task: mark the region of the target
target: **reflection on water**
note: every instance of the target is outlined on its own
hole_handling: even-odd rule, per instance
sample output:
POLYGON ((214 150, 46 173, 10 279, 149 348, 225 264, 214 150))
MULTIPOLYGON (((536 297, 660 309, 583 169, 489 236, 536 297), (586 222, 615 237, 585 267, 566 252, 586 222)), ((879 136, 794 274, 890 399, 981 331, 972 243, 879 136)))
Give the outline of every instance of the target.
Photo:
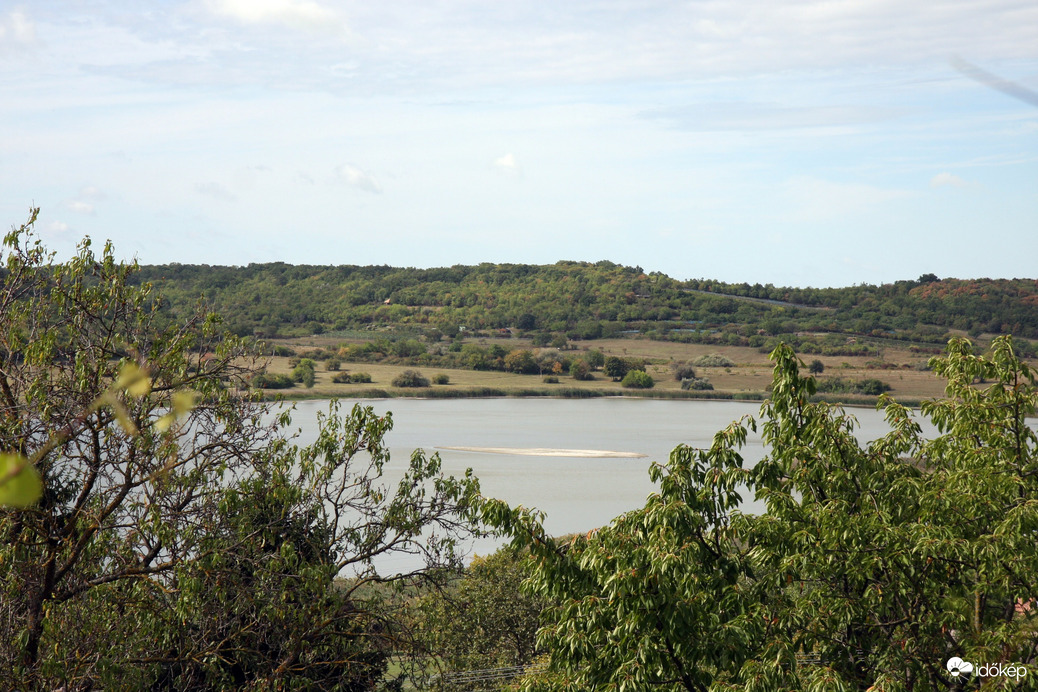
MULTIPOLYGON (((545 527, 552 534, 583 532, 604 525, 621 513, 640 507, 655 489, 647 476, 651 461, 665 462, 673 448, 682 443, 695 447, 708 447, 715 433, 742 416, 759 414, 759 404, 742 402, 660 400, 627 398, 578 400, 560 399, 476 399, 424 400, 406 399, 363 401, 380 415, 392 411, 395 428, 386 436, 393 460, 386 469, 392 481, 402 471, 414 449, 440 453, 445 474, 460 475, 470 466, 479 478, 484 495, 501 498, 510 504, 538 508, 546 513, 545 527), (591 458, 519 455, 455 450, 446 447, 539 448, 622 451, 645 456, 640 458, 591 458)), ((292 424, 302 431, 301 440, 309 443, 316 435, 316 413, 327 410, 328 401, 297 402, 292 424)), ((881 413, 870 409, 853 409, 860 424, 859 439, 872 440, 888 432, 881 413)), ((748 466, 764 456, 760 436, 751 434, 742 452, 748 466)), ((479 554, 491 551, 498 543, 489 540, 474 547, 479 554)), ((752 498, 745 498, 744 511, 759 511, 752 498)), ((344 410, 357 402, 342 400, 344 410)))

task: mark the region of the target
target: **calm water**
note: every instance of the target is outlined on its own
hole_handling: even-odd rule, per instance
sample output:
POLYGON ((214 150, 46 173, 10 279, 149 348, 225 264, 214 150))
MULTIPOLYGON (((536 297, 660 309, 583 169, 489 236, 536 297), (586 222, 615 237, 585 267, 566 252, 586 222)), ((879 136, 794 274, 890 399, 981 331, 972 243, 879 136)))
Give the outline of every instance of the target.
MULTIPOLYGON (((392 411, 394 427, 387 438, 393 460, 387 472, 395 479, 415 448, 439 453, 446 473, 460 476, 470 466, 478 477, 485 495, 545 511, 545 526, 552 534, 583 532, 606 524, 618 514, 642 506, 654 487, 647 476, 651 461, 666 461, 672 449, 682 443, 697 447, 708 447, 714 434, 734 420, 759 413, 760 404, 740 402, 659 400, 626 398, 581 400, 504 398, 439 400, 394 399, 361 402, 381 414, 392 411), (585 458, 528 456, 444 450, 440 447, 555 448, 605 450, 632 453, 631 458, 585 458)), ((300 429, 302 441, 316 437, 316 412, 328 410, 328 401, 297 402, 292 425, 300 429)), ((868 409, 854 409, 860 424, 859 439, 872 440, 888 431, 881 413, 868 409)), ((751 436, 741 452, 749 464, 764 456, 759 435, 751 436)), ((496 544, 484 541, 474 549, 486 554, 496 544)), ((744 507, 748 512, 756 509, 750 498, 744 507)), ((357 402, 342 400, 344 411, 357 402)))

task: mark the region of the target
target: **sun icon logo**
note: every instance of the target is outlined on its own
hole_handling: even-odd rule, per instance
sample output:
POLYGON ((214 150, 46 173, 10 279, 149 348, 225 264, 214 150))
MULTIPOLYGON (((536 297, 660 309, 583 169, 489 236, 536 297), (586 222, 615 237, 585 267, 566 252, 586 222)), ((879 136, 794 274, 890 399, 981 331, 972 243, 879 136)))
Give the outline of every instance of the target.
POLYGON ((953 657, 948 660, 946 664, 947 669, 953 677, 957 677, 970 674, 973 670, 973 664, 958 657, 953 657))

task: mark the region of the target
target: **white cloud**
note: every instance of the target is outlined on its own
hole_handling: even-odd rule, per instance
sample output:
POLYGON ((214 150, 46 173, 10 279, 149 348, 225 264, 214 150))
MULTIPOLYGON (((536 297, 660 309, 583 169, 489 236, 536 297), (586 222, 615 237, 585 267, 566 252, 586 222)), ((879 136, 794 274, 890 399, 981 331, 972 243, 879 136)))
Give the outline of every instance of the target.
POLYGON ((233 193, 220 183, 214 182, 206 182, 204 183, 197 183, 194 187, 195 191, 201 194, 218 200, 230 202, 237 199, 233 193))
POLYGON ((16 9, 0 17, 0 55, 9 53, 13 54, 32 46, 36 43, 36 31, 34 22, 21 10, 16 9))
POLYGON ((95 186, 85 186, 80 191, 80 198, 83 199, 102 200, 106 199, 105 193, 95 186))
POLYGON ((62 238, 68 236, 70 231, 70 227, 67 223, 60 221, 52 221, 47 228, 50 234, 58 238, 62 238))
POLYGON ((784 197, 794 205, 794 210, 789 220, 797 222, 818 222, 852 218, 856 215, 870 211, 889 202, 910 197, 913 193, 903 190, 882 188, 860 183, 843 183, 803 176, 790 179, 783 186, 784 197))
POLYGON ((748 102, 715 102, 683 106, 660 108, 644 112, 643 117, 668 121, 680 129, 696 131, 739 130, 749 131, 760 130, 835 128, 878 122, 896 117, 899 113, 895 109, 866 106, 784 106, 775 104, 748 102))
POLYGON ((67 208, 72 211, 77 213, 90 215, 94 215, 94 205, 78 200, 72 200, 67 203, 67 208))
POLYGON ((944 186, 961 187, 967 187, 967 182, 961 178, 953 174, 946 172, 942 172, 933 177, 930 182, 930 186, 935 188, 944 186))
POLYGON ((511 153, 508 153, 494 160, 494 165, 500 169, 515 170, 519 167, 515 156, 511 153))
POLYGON ((282 25, 297 29, 310 30, 337 31, 345 29, 345 24, 338 13, 312 0, 208 0, 207 5, 213 13, 247 24, 265 24, 282 25))
POLYGON ((378 182, 368 173, 357 167, 349 164, 344 164, 336 167, 335 171, 337 178, 346 184, 364 191, 375 194, 381 194, 382 189, 378 182))

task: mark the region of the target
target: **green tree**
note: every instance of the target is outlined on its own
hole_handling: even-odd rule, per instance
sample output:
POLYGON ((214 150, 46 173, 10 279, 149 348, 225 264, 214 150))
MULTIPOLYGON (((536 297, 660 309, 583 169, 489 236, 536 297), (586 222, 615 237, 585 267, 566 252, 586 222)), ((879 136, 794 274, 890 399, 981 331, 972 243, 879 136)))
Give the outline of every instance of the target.
POLYGON ((604 371, 606 375, 617 381, 621 380, 627 373, 631 366, 626 359, 615 356, 608 356, 604 362, 604 371))
POLYGON ((532 374, 538 372, 538 365, 534 357, 532 352, 526 349, 515 349, 508 353, 504 358, 504 365, 506 370, 510 372, 522 374, 532 374))
POLYGON ((569 374, 575 379, 579 381, 591 380, 593 377, 589 364, 583 359, 577 359, 572 362, 569 369, 569 374))
POLYGON ((163 302, 135 278, 135 267, 117 263, 109 246, 97 257, 85 241, 71 261, 57 264, 30 232, 35 217, 6 237, 0 298, 0 459, 32 463, 42 489, 38 501, 0 508, 0 689, 370 689, 384 674, 387 656, 407 635, 384 603, 361 596, 363 584, 378 579, 371 561, 397 551, 425 553, 429 565, 457 565, 453 539, 464 526, 479 489, 473 478, 443 478, 437 458, 415 453, 394 490, 381 481, 388 454, 382 440, 392 421, 360 406, 344 417, 334 408, 321 419, 318 441, 300 450, 282 432, 289 420, 252 399, 248 385, 255 366, 248 343, 220 332, 217 318, 198 313, 181 322, 161 313, 163 302))
POLYGON ((302 383, 305 387, 310 388, 314 387, 316 376, 316 364, 314 360, 310 358, 302 358, 292 371, 291 376, 294 382, 302 383))
POLYGON ((675 381, 679 381, 696 379, 696 373, 694 368, 691 364, 684 362, 678 362, 671 365, 675 381))
POLYGON ((585 354, 584 358, 593 369, 597 369, 602 368, 605 362, 605 357, 602 351, 595 349, 591 349, 585 354))
POLYGON ((551 600, 538 641, 550 653, 552 673, 527 681, 528 690, 823 690, 941 690, 953 682, 944 663, 954 656, 975 662, 1026 663, 1038 653, 1038 627, 1033 578, 1038 572, 1038 438, 1026 422, 1038 405, 1035 372, 1014 354, 1011 339, 998 338, 987 356, 976 355, 967 341, 951 341, 946 357, 930 361, 934 371, 948 380, 946 398, 925 403, 921 412, 940 430, 937 438, 925 441, 910 411, 888 399, 882 401, 892 432, 863 446, 854 435, 855 421, 839 407, 811 402, 815 381, 800 375, 801 363, 786 345, 774 350, 773 397, 762 406, 760 423, 766 455, 754 468, 745 468, 739 450, 758 421, 745 419, 718 433, 707 451, 677 447, 666 466, 653 465, 651 475, 661 486, 643 508, 623 515, 604 528, 566 546, 546 535, 536 514, 494 501, 485 503, 483 515, 535 555, 532 589, 551 600), (746 489, 767 507, 761 515, 744 515, 737 510, 746 489), (982 390, 972 384, 981 378, 993 383, 982 390))
POLYGON ((621 387, 628 388, 647 389, 653 387, 655 383, 652 377, 642 370, 631 370, 626 373, 621 381, 621 387))
POLYGON ((416 388, 425 387, 429 387, 430 383, 429 379, 423 376, 420 371, 408 369, 397 375, 392 381, 393 387, 411 387, 416 388))
POLYGON ((822 361, 818 359, 815 359, 810 362, 809 371, 812 375, 816 375, 820 374, 824 372, 825 367, 822 361))
POLYGON ((543 597, 522 593, 521 584, 532 571, 528 555, 506 547, 486 557, 475 557, 462 576, 443 591, 431 592, 421 598, 415 608, 416 625, 427 648, 438 662, 438 667, 446 671, 460 671, 530 664, 538 653, 535 640, 541 612, 545 605, 543 597))

